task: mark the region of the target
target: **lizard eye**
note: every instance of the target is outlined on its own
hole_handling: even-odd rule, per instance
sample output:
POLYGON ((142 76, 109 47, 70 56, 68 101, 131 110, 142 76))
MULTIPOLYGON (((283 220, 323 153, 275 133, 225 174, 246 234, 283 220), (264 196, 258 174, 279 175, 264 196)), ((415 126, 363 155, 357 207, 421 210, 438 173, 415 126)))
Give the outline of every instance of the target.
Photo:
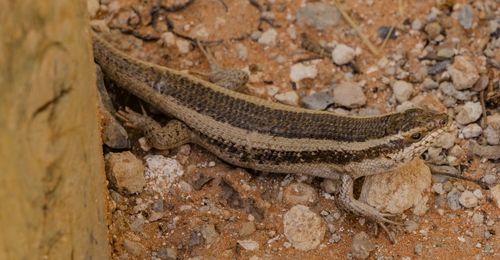
POLYGON ((421 133, 413 133, 411 136, 412 140, 417 141, 421 139, 422 135, 421 133))

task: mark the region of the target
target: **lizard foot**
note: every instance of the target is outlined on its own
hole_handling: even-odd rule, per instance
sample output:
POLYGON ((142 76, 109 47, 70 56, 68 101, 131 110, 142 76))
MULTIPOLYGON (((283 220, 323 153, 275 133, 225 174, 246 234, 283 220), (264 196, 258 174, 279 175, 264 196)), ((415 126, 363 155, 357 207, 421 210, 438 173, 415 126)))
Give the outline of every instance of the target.
POLYGON ((140 114, 134 111, 127 107, 126 106, 124 110, 120 110, 115 114, 117 118, 121 120, 124 124, 127 127, 136 129, 143 130, 144 125, 150 124, 155 121, 148 116, 144 114, 140 114))

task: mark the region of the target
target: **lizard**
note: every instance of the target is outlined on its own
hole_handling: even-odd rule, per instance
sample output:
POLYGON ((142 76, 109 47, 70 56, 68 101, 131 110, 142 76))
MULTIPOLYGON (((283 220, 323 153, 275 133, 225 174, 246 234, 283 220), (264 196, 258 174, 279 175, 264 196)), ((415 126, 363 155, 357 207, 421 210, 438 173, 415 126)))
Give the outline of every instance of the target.
POLYGON ((306 175, 340 180, 341 184, 335 197, 337 206, 356 215, 368 218, 381 226, 394 243, 393 239, 385 224, 401 224, 390 219, 393 215, 381 212, 369 205, 355 199, 353 195, 353 184, 355 179, 365 176, 383 173, 397 168, 423 153, 435 139, 448 130, 452 122, 447 114, 425 109, 414 108, 399 112, 367 117, 338 115, 327 111, 319 111, 284 105, 228 89, 175 69, 161 66, 134 58, 117 49, 97 34, 92 33, 94 59, 107 77, 121 87, 154 107, 161 112, 174 118, 163 126, 146 115, 135 112, 127 108, 116 113, 126 126, 140 130, 151 146, 157 149, 171 149, 186 143, 195 143, 224 161, 235 166, 267 172, 306 175))

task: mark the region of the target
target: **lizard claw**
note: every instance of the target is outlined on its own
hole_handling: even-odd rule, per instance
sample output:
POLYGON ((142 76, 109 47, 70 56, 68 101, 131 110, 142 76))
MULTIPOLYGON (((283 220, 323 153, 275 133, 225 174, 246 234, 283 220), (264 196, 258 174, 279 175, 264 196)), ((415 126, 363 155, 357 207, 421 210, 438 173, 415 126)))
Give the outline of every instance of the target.
POLYGON ((147 115, 142 115, 134 111, 127 107, 126 106, 124 110, 120 110, 115 114, 117 118, 123 122, 126 127, 134 128, 137 129, 141 128, 141 127, 147 119, 147 115))

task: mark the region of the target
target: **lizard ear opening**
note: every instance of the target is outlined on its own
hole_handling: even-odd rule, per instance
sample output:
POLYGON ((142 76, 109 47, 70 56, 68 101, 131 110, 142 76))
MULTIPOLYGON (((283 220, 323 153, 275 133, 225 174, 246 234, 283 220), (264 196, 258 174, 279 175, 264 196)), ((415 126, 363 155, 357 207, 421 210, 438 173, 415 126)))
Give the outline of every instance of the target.
POLYGON ((413 133, 411 136, 411 139, 414 141, 419 141, 422 137, 422 133, 418 132, 415 132, 417 133, 413 133))

